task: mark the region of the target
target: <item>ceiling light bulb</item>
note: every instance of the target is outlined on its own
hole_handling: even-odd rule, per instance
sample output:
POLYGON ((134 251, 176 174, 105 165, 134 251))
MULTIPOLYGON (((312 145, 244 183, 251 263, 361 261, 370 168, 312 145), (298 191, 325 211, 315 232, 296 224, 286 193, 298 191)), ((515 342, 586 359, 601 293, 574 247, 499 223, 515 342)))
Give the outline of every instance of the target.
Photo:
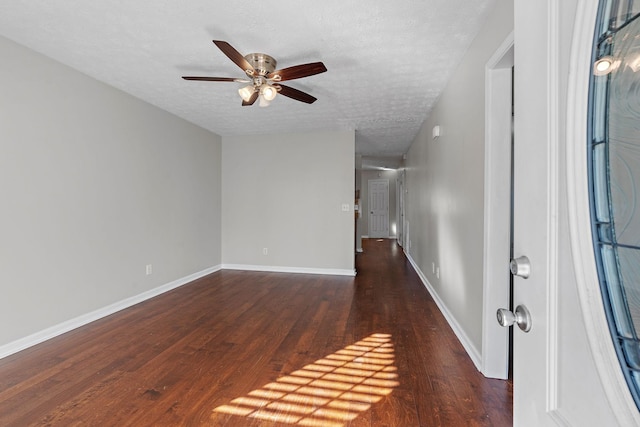
POLYGON ((255 89, 252 85, 248 85, 238 90, 238 92, 242 99, 246 102, 248 102, 255 91, 255 89))
POLYGON ((266 101, 271 101, 276 97, 277 93, 277 91, 275 87, 268 85, 263 85, 261 92, 262 95, 266 101))

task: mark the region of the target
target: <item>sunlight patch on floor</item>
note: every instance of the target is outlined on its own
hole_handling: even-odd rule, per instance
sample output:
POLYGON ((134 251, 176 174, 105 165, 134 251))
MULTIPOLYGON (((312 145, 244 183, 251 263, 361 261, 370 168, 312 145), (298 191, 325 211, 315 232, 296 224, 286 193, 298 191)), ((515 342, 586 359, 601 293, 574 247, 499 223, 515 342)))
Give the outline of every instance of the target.
POLYGON ((326 357, 278 379, 266 385, 213 410, 216 414, 226 414, 304 426, 339 427, 352 420, 389 394, 399 385, 397 371, 394 362, 394 351, 390 334, 373 334, 326 357))

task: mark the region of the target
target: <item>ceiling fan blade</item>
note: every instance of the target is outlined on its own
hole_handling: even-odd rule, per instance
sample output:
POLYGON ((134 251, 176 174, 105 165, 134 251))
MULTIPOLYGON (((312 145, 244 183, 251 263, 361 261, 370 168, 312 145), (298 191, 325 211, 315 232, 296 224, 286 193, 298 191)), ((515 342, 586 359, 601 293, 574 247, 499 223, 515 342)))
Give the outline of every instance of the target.
POLYGON ((255 71, 253 66, 247 61, 241 53, 240 53, 228 43, 224 41, 214 40, 213 39, 213 43, 230 59, 244 71, 251 75, 255 71))
POLYGON ((294 66, 275 71, 267 75, 267 78, 276 81, 283 81, 296 79, 322 73, 328 70, 322 62, 314 62, 316 63, 311 63, 294 66))
POLYGON ((208 81, 227 82, 235 82, 242 79, 240 79, 224 77, 208 77, 188 76, 183 76, 182 78, 186 80, 203 81, 208 81))
POLYGON ((280 87, 279 93, 284 96, 306 103, 311 104, 318 99, 306 93, 294 88, 280 84, 277 85, 280 87))
POLYGON ((253 105, 258 98, 259 96, 259 92, 257 91, 255 91, 252 95, 248 102, 243 100, 242 105, 243 106, 249 106, 253 105))

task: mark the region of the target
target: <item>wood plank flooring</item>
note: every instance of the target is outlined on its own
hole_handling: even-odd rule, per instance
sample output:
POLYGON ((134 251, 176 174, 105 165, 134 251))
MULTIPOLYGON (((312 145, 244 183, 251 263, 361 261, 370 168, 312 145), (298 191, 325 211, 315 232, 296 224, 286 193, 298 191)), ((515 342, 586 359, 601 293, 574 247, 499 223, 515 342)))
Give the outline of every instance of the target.
POLYGON ((364 240, 364 253, 357 255, 357 277, 230 271, 219 272, 24 351, 0 360, 0 425, 5 426, 323 426, 512 426, 512 383, 484 378, 475 368, 395 241, 364 240))

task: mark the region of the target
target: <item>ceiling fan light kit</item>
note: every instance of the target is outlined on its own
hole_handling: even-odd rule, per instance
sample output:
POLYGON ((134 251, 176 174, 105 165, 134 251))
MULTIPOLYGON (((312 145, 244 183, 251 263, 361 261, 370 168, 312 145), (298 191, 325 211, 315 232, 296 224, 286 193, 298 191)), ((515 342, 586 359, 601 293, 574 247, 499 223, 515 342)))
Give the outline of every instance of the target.
POLYGON ((230 59, 243 70, 250 80, 242 78, 183 76, 184 80, 250 83, 238 90, 243 106, 253 105, 259 97, 259 106, 266 107, 273 101, 278 93, 295 100, 310 104, 316 101, 316 98, 306 93, 294 88, 280 84, 281 81, 292 80, 326 72, 326 68, 322 62, 309 63, 276 70, 277 61, 269 55, 261 53, 253 53, 243 56, 227 42, 217 40, 213 40, 214 44, 230 59))
POLYGON ((251 96, 255 91, 255 89, 253 85, 248 85, 238 90, 239 94, 244 101, 248 102, 251 97, 251 96))
POLYGON ((263 98, 268 101, 272 101, 276 97, 277 93, 277 89, 274 87, 268 84, 264 84, 263 86, 262 84, 260 91, 263 98))

